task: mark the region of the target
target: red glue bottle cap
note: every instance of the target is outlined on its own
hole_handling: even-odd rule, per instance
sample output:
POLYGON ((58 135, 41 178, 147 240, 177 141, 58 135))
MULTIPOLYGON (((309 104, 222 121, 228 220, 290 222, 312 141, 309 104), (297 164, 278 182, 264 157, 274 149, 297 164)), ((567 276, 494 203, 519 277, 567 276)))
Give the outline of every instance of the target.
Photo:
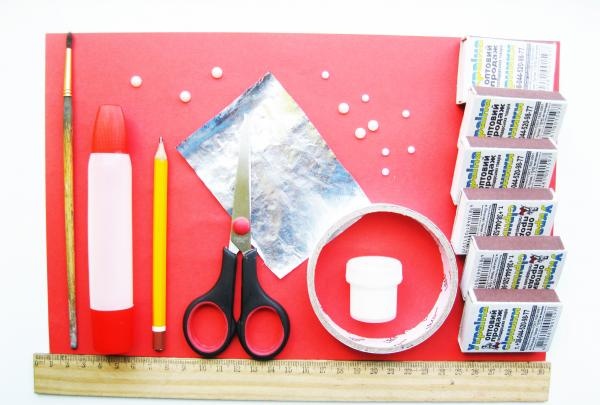
POLYGON ((95 124, 92 142, 92 153, 127 153, 125 123, 122 108, 117 105, 102 105, 98 108, 95 124))

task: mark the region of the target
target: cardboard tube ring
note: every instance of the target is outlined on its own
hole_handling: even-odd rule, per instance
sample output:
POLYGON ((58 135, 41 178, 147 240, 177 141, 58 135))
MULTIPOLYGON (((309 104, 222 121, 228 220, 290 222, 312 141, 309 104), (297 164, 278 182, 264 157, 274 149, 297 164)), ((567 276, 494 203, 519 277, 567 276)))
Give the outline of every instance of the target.
POLYGON ((433 222, 423 215, 411 209, 397 205, 380 203, 366 206, 355 211, 343 217, 330 227, 319 241, 308 260, 307 283, 310 302, 320 322, 331 335, 344 344, 354 349, 368 353, 384 354, 400 352, 411 348, 421 343, 430 337, 444 322, 451 310, 456 296, 458 284, 458 272, 456 258, 450 243, 443 233, 433 222), (426 229, 438 245, 443 265, 444 278, 441 285, 440 293, 433 307, 426 317, 420 323, 398 335, 389 337, 377 338, 372 338, 356 335, 344 329, 334 322, 324 311, 316 293, 315 284, 315 275, 316 265, 320 254, 325 245, 365 215, 379 212, 399 214, 413 219, 426 229))

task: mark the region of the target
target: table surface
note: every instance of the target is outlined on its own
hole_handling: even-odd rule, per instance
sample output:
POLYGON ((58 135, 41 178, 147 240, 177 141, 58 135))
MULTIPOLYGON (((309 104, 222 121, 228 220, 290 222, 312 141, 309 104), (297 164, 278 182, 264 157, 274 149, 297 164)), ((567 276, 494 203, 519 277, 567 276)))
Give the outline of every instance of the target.
MULTIPOLYGON (((599 348, 593 342, 598 328, 591 304, 599 278, 595 265, 593 250, 594 231, 600 224, 592 209, 581 209, 581 201, 594 205, 600 202, 598 188, 586 188, 597 173, 595 131, 590 117, 594 116, 591 96, 600 90, 594 76, 599 60, 588 51, 595 48, 591 38, 597 38, 600 30, 596 24, 600 7, 590 2, 563 4, 505 2, 501 10, 492 2, 466 2, 462 5, 426 2, 404 5, 386 1, 358 2, 308 1, 286 6, 275 1, 259 1, 260 7, 238 2, 207 2, 201 6, 184 1, 175 1, 162 5, 156 2, 107 2, 103 5, 58 1, 51 6, 41 2, 10 2, 3 4, 0 26, 4 34, 0 40, 8 62, 0 65, 0 75, 5 95, 0 102, 3 111, 2 130, 8 143, 2 165, 1 183, 5 191, 0 197, 2 224, 7 231, 2 238, 3 253, 0 261, 8 276, 0 296, 5 310, 1 317, 7 327, 4 340, 15 347, 6 354, 2 374, 7 398, 38 402, 99 401, 94 399, 43 397, 32 393, 31 353, 48 351, 46 278, 44 174, 44 34, 48 32, 199 32, 298 32, 441 36, 454 37, 469 34, 503 37, 559 40, 561 44, 561 92, 569 101, 569 109, 560 139, 557 184, 560 205, 556 220, 556 231, 564 240, 569 250, 569 259, 558 289, 565 308, 552 349, 547 358, 554 364, 550 403, 563 403, 567 400, 587 399, 594 393, 592 375, 599 357, 599 348)), ((99 399, 117 404, 125 399, 99 399)))

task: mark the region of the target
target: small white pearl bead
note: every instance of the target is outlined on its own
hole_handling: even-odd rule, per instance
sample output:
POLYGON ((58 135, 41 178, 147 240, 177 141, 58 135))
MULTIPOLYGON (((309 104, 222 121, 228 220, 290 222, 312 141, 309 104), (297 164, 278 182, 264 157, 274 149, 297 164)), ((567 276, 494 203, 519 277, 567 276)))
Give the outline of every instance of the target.
POLYGON ((349 112, 350 108, 349 104, 347 103, 343 102, 338 105, 338 109, 339 113, 343 114, 347 114, 349 112))
POLYGON ((389 156, 390 152, 389 148, 385 147, 381 150, 382 157, 383 155, 384 157, 389 156))
POLYGON ((187 103, 191 100, 191 94, 189 91, 185 90, 180 93, 179 97, 182 102, 187 103))
POLYGON ((409 147, 408 145, 407 152, 410 154, 414 154, 416 152, 416 148, 412 145, 410 145, 409 147))
POLYGON ((137 88, 141 86, 143 81, 140 75, 135 75, 130 78, 130 83, 132 86, 137 88))
POLYGON ((216 79, 220 79, 223 75, 223 71, 221 67, 216 66, 212 68, 211 73, 212 77, 216 79))
POLYGON ((378 130, 379 126, 379 125, 377 120, 370 120, 367 125, 368 129, 373 132, 378 130))
POLYGON ((359 139, 362 139, 366 137, 366 131, 364 128, 360 127, 355 129, 355 137, 359 139))
POLYGON ((330 77, 330 73, 327 71, 325 70, 321 72, 321 78, 325 80, 329 79, 330 77))
POLYGON ((381 174, 384 176, 388 176, 390 173, 390 172, 389 168, 384 168, 381 170, 381 174))
POLYGON ((405 108, 402 112, 402 117, 405 118, 409 118, 411 114, 410 110, 406 109, 405 108))
POLYGON ((361 97, 361 101, 365 103, 366 103, 370 101, 370 96, 367 94, 363 94, 361 97))

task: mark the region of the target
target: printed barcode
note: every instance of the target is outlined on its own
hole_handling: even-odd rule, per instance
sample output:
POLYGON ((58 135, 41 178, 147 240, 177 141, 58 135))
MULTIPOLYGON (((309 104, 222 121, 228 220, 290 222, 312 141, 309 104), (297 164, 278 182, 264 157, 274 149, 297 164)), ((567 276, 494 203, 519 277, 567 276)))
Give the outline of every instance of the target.
POLYGON ((549 54, 544 52, 540 54, 538 73, 537 79, 535 82, 535 90, 547 90, 552 87, 549 80, 550 68, 550 61, 549 54))
POLYGON ((560 116, 561 109, 561 105, 557 104, 550 104, 549 108, 548 113, 544 127, 544 135, 548 137, 552 137, 555 133, 560 116))
POLYGON ((463 250, 466 252, 470 244, 471 236, 476 236, 479 224, 481 219, 481 215, 482 211, 481 208, 471 208, 468 212, 465 237, 463 241, 463 250))
POLYGON ((481 257, 478 266, 478 277, 475 283, 475 288, 486 288, 488 285, 488 279, 490 275, 492 259, 491 257, 481 257))
POLYGON ((542 154, 540 158, 537 166, 535 175, 533 183, 533 187, 547 187, 550 173, 549 173, 552 167, 553 158, 551 154, 542 154))
POLYGON ((547 350, 554 327, 558 313, 558 308, 548 307, 544 313, 540 328, 536 340, 534 348, 537 350, 547 350))

